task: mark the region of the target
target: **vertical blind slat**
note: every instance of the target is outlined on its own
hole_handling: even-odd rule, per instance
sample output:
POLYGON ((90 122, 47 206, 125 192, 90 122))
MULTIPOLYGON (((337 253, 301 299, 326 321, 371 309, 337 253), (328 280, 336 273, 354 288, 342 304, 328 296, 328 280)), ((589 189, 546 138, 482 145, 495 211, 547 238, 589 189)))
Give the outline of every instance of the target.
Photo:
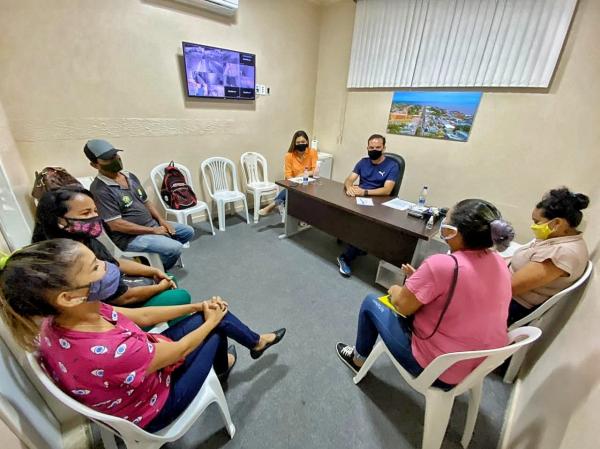
POLYGON ((383 87, 548 87, 570 24, 577 0, 358 0, 356 12, 348 81, 348 88, 383 87))

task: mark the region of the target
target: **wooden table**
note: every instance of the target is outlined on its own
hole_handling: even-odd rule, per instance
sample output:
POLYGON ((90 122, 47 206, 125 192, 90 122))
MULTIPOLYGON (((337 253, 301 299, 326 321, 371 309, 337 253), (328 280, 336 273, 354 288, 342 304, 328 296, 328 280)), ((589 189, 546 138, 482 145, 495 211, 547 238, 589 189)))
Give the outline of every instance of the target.
POLYGON ((426 242, 439 231, 439 222, 431 229, 426 229, 425 221, 408 215, 407 211, 401 211, 381 205, 392 197, 368 197, 373 200, 374 206, 357 205, 356 198, 346 196, 343 183, 321 178, 306 185, 298 184, 285 180, 277 181, 278 185, 287 189, 285 237, 290 237, 300 231, 298 221, 303 221, 329 234, 334 236, 398 267, 405 263, 411 263, 419 242, 426 242))

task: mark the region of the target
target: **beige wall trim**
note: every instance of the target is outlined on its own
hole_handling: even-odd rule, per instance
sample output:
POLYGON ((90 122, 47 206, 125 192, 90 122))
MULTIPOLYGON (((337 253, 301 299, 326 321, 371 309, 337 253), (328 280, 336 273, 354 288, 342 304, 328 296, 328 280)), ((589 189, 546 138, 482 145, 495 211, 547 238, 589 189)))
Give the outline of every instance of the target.
POLYGON ((193 119, 171 118, 141 118, 129 117, 117 118, 95 117, 87 117, 83 118, 62 118, 39 121, 21 120, 12 121, 11 125, 15 142, 40 142, 68 140, 87 139, 91 136, 99 136, 106 139, 121 137, 197 136, 210 135, 241 135, 248 132, 244 123, 231 119, 193 119))

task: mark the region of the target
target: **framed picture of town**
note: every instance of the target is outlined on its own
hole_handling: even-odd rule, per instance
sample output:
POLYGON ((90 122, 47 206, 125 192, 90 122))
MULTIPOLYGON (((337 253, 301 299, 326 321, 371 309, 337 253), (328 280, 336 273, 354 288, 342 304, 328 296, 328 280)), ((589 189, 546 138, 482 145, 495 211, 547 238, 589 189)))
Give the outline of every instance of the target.
POLYGON ((393 95, 387 129, 388 134, 406 135, 466 142, 469 137, 472 127, 474 118, 481 99, 482 92, 423 91, 396 91, 393 95))

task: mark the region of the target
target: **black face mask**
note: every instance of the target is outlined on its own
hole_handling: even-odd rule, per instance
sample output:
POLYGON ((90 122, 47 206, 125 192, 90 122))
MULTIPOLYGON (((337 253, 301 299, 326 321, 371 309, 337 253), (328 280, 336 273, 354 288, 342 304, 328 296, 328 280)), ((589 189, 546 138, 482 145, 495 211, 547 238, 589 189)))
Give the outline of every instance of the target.
POLYGON ((104 171, 112 173, 116 173, 120 172, 123 168, 123 164, 121 159, 119 158, 121 157, 116 157, 109 163, 105 165, 101 165, 101 167, 104 171))
POLYGON ((368 155, 371 160, 375 160, 379 159, 382 155, 383 151, 381 150, 368 150, 368 155))
POLYGON ((307 149, 308 145, 309 144, 295 144, 295 150, 300 152, 304 152, 307 149))

